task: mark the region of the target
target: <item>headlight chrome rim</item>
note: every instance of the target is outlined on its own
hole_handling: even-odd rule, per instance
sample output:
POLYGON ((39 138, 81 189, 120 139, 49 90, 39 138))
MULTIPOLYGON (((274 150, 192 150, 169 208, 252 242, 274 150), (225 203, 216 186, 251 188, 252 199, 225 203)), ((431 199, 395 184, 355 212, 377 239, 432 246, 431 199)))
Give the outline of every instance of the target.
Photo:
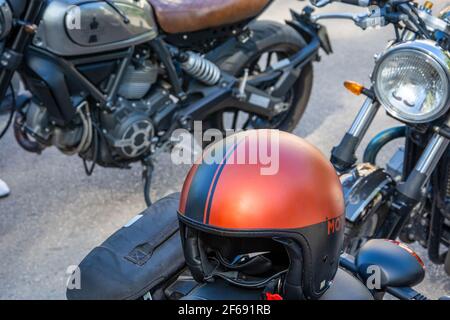
POLYGON ((13 14, 11 9, 7 1, 5 0, 0 0, 0 22, 2 25, 0 31, 0 41, 2 40, 8 35, 12 28, 13 24, 13 14))
POLYGON ((386 50, 384 54, 378 59, 372 76, 372 83, 377 97, 388 113, 399 120, 412 123, 421 123, 430 122, 440 118, 449 110, 450 106, 450 55, 433 41, 429 40, 416 40, 394 45, 386 50), (446 82, 444 82, 446 91, 446 97, 443 103, 432 112, 421 116, 419 116, 398 111, 395 106, 390 105, 380 92, 379 85, 377 85, 377 79, 380 72, 380 68, 386 60, 399 53, 413 53, 414 55, 421 56, 428 60, 432 66, 446 82))

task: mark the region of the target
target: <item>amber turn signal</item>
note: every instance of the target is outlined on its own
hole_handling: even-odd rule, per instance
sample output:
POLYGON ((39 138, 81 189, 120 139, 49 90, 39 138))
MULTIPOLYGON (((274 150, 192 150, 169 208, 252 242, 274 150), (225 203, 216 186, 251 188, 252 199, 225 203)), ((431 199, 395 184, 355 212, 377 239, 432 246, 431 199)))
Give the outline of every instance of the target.
POLYGON ((423 6, 424 6, 425 9, 431 10, 433 7, 433 3, 430 1, 426 1, 423 6))
POLYGON ((344 84, 345 88, 355 95, 360 95, 363 93, 364 87, 364 86, 358 83, 351 81, 345 81, 344 84))

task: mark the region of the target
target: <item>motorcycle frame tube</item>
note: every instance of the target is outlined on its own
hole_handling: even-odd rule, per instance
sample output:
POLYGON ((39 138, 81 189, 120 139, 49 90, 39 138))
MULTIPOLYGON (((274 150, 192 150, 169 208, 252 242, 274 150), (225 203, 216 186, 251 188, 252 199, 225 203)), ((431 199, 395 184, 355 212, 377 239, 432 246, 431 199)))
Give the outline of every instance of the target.
POLYGON ((374 119, 380 107, 380 103, 377 101, 367 97, 359 111, 351 126, 342 139, 339 145, 334 147, 332 151, 331 161, 332 163, 338 171, 345 171, 351 168, 357 160, 355 154, 357 149, 374 119))
POLYGON ((183 90, 181 81, 178 76, 176 68, 171 57, 171 53, 168 46, 166 44, 160 37, 158 37, 151 41, 150 45, 160 58, 162 63, 165 67, 167 71, 169 79, 173 87, 174 92, 177 97, 181 99, 185 99, 186 95, 183 90))
MULTIPOLYGON (((268 109, 257 106, 238 98, 233 95, 235 89, 235 85, 239 81, 232 76, 224 76, 225 79, 222 86, 217 86, 208 91, 203 98, 183 108, 178 114, 178 119, 183 119, 204 120, 209 116, 223 109, 232 107, 237 108, 245 112, 268 118, 272 118, 272 112, 268 109)), ((249 88, 248 86, 246 91, 247 93, 249 88)))
POLYGON ((40 49, 36 47, 32 46, 31 50, 36 52, 46 57, 61 67, 64 72, 71 76, 79 82, 91 95, 94 99, 104 105, 108 102, 108 96, 104 94, 97 88, 76 69, 78 64, 83 64, 93 62, 107 61, 109 59, 123 59, 122 61, 130 58, 131 53, 130 49, 120 52, 114 54, 97 55, 90 60, 90 58, 86 58, 81 60, 70 61, 55 55, 47 51, 40 49))
POLYGON ((363 158, 363 163, 369 163, 376 164, 376 158, 381 149, 387 144, 392 141, 406 136, 406 126, 398 126, 400 127, 395 127, 387 129, 381 132, 374 137, 370 142, 366 148, 363 158))
POLYGON ((118 69, 116 78, 114 81, 110 91, 108 94, 107 99, 107 108, 111 108, 115 105, 118 90, 121 83, 125 74, 126 70, 130 63, 134 52, 134 47, 130 47, 128 50, 128 53, 126 57, 124 57, 120 63, 119 69, 118 69))
MULTIPOLYGON (((94 85, 85 77, 77 70, 76 65, 71 62, 70 61, 55 55, 47 51, 38 48, 30 45, 30 56, 33 52, 38 54, 42 59, 46 59, 60 68, 60 72, 66 76, 77 81, 99 104, 103 106, 107 104, 108 100, 108 96, 104 94, 94 85)), ((60 102, 57 106, 60 108, 69 108, 72 110, 64 110, 68 114, 72 114, 72 117, 75 113, 75 108, 72 108, 72 104, 70 101, 70 97, 67 93, 67 97, 65 97, 66 102, 63 106, 60 102)), ((60 119, 54 119, 62 125, 69 122, 72 119, 67 117, 60 119)), ((67 86, 67 83, 59 83, 58 86, 67 86)), ((56 88, 49 85, 50 90, 55 90, 56 88)), ((130 51, 126 50, 126 55, 128 55, 130 51)), ((51 76, 55 76, 53 69, 51 76)), ((106 57, 110 57, 109 55, 106 57)))

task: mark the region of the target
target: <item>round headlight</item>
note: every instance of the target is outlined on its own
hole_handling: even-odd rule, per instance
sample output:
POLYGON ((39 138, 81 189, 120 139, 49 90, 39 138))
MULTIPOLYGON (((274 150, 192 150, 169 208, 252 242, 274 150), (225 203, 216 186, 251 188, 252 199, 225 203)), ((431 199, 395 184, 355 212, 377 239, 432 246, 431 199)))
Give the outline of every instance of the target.
POLYGON ((3 40, 9 33, 12 27, 13 21, 13 15, 10 7, 7 1, 5 0, 0 0, 0 40, 3 40))
POLYGON ((401 120, 414 123, 428 122, 436 119, 443 115, 448 109, 450 60, 449 55, 432 41, 419 40, 394 46, 385 53, 379 60, 375 69, 373 80, 377 97, 389 113, 401 120))

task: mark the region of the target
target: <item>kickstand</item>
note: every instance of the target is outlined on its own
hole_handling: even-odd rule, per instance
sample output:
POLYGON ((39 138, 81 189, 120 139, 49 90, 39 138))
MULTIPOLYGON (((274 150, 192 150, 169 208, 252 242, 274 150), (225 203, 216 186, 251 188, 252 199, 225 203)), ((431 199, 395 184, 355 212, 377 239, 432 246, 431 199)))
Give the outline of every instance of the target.
POLYGON ((150 159, 146 159, 143 163, 144 169, 143 167, 143 171, 144 191, 144 198, 147 206, 150 207, 152 204, 150 193, 153 172, 154 168, 153 161, 150 159))

